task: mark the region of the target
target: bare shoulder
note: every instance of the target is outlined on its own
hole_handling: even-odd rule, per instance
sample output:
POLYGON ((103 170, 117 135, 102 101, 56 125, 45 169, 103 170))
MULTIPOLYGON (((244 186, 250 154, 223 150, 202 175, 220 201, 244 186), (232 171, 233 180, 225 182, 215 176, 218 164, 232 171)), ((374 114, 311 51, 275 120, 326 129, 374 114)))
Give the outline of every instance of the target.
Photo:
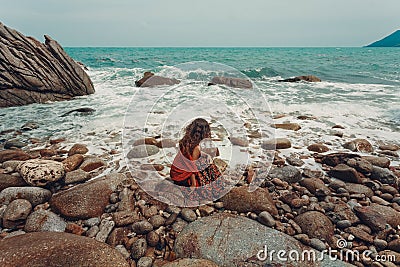
POLYGON ((195 147, 192 154, 192 158, 195 160, 197 160, 200 156, 201 154, 200 147, 199 145, 195 147))

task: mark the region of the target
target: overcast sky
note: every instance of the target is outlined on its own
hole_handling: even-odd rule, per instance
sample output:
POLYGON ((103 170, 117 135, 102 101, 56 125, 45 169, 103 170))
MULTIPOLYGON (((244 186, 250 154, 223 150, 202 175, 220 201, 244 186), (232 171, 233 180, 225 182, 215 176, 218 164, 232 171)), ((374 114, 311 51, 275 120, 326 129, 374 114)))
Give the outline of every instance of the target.
POLYGON ((43 42, 43 34, 48 34, 65 46, 270 46, 274 47, 291 46, 362 46, 378 39, 400 28, 400 0, 225 0, 100 0, 0 0, 0 21, 9 26, 18 30, 27 35, 34 36, 43 42))

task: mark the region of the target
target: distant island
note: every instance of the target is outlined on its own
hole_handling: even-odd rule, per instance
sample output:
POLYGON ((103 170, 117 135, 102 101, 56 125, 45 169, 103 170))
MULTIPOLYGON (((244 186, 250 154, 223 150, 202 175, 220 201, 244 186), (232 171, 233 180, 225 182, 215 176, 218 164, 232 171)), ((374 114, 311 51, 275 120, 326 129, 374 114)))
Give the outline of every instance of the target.
POLYGON ((380 40, 370 44, 365 47, 400 47, 400 30, 398 30, 393 33, 387 36, 380 40))

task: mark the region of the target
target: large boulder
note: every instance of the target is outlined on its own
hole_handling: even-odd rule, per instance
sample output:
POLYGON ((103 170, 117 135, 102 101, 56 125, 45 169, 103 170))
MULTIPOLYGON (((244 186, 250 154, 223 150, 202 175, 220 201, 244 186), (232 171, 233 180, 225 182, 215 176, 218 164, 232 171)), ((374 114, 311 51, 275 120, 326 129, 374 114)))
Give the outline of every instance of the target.
POLYGON ((9 238, 0 241, 0 261, 2 266, 18 266, 22 267, 35 266, 92 266, 115 267, 128 267, 129 265, 121 254, 116 250, 106 244, 97 241, 93 239, 72 234, 53 232, 35 232, 16 236, 9 238))
POLYGON ((0 22, 0 71, 2 74, 0 77, 0 107, 19 106, 34 103, 42 103, 50 101, 57 101, 70 99, 75 96, 80 96, 94 93, 94 87, 89 77, 79 64, 69 57, 63 49, 57 42, 46 35, 44 44, 31 37, 27 37, 15 30, 7 27, 0 22))
MULTIPOLYGON (((303 251, 310 251, 320 257, 320 253, 310 248, 303 245, 297 240, 283 233, 263 225, 253 220, 241 216, 224 213, 217 213, 217 214, 199 219, 189 224, 182 230, 175 241, 174 249, 178 258, 195 258, 211 260, 220 266, 296 266, 333 266, 326 255, 322 261, 317 261, 313 262, 309 261, 294 260, 287 255, 292 250, 298 252, 301 257, 303 251), (281 249, 287 253, 285 256, 287 260, 279 260, 276 253, 281 249), (272 251, 272 262, 268 257, 272 251), (268 255, 265 255, 265 249, 266 251, 268 255)), ((336 267, 346 266, 344 262, 334 261, 336 267)))
POLYGON ((109 203, 109 199, 112 192, 116 190, 117 186, 121 184, 124 179, 126 179, 125 175, 121 174, 114 174, 96 179, 87 183, 78 185, 68 190, 57 193, 53 195, 50 201, 50 205, 53 210, 65 217, 71 219, 86 219, 99 216, 103 214, 105 208, 109 203))
POLYGON ((18 169, 19 173, 24 180, 29 184, 33 186, 45 186, 49 183, 57 181, 64 177, 65 173, 64 166, 62 163, 54 161, 49 160, 37 159, 33 159, 24 162, 19 165, 17 169, 18 169))
POLYGON ((249 192, 247 186, 243 186, 239 187, 236 187, 229 191, 221 200, 224 204, 224 207, 229 210, 233 210, 244 213, 249 212, 254 212, 259 213, 265 211, 267 211, 275 216, 278 212, 274 202, 267 189, 259 188, 253 192, 249 192))

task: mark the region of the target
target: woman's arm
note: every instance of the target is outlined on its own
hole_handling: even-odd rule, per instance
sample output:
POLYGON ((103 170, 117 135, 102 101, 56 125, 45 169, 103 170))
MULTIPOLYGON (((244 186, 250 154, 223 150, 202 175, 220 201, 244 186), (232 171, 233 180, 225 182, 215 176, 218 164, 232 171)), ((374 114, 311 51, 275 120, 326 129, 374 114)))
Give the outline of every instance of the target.
POLYGON ((200 146, 196 146, 193 151, 192 155, 192 159, 195 160, 199 159, 201 155, 200 146))

